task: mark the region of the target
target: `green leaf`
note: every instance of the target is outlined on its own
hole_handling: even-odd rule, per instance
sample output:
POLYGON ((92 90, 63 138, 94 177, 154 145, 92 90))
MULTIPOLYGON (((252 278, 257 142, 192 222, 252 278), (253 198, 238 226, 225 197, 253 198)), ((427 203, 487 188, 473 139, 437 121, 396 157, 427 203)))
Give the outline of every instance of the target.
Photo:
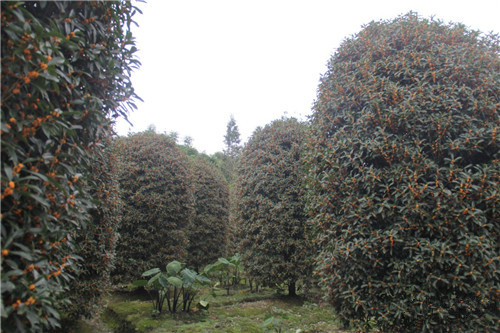
POLYGON ((168 282, 164 275, 162 274, 159 278, 159 280, 158 280, 160 284, 163 288, 168 288, 169 286, 168 287, 168 282))
POLYGON ((159 272, 148 281, 148 285, 154 285, 159 279, 162 275, 162 274, 163 273, 159 272))
POLYGON ((27 252, 17 251, 12 251, 11 254, 14 254, 19 256, 29 261, 31 261, 33 260, 33 256, 27 252))
POLYGON ((142 287, 146 286, 148 282, 147 280, 142 280, 143 279, 139 280, 135 280, 132 284, 134 286, 138 287, 142 287))
POLYGON ((197 280, 202 284, 210 284, 211 282, 211 280, 207 277, 203 275, 198 274, 196 277, 197 280))
POLYGON ((160 272, 161 272, 159 268, 154 268, 152 269, 151 269, 143 273, 142 272, 142 276, 146 277, 148 276, 152 276, 150 275, 156 274, 160 272))
POLYGON ((178 274, 182 267, 182 264, 178 261, 175 260, 171 262, 166 266, 167 274, 170 276, 174 276, 178 274))
POLYGON ((48 65, 60 65, 65 63, 67 61, 64 58, 60 57, 55 57, 51 59, 48 63, 48 65))
POLYGON ((173 276, 171 276, 167 278, 168 283, 173 286, 177 288, 181 288, 183 286, 183 282, 180 278, 173 276))
POLYGON ((204 267, 204 271, 207 275, 208 274, 213 271, 215 266, 213 265, 215 264, 209 264, 204 267))
POLYGON ((57 82, 57 83, 59 82, 59 78, 57 76, 50 74, 47 72, 43 72, 39 74, 39 76, 44 78, 50 81, 57 82))
POLYGON ((220 258, 219 257, 218 262, 224 265, 228 265, 231 263, 225 258, 220 258))
POLYGON ((209 302, 205 300, 200 300, 199 303, 200 308, 203 308, 201 309, 207 310, 209 307, 209 302))
POLYGON ((12 11, 12 13, 16 15, 19 21, 23 23, 25 22, 25 19, 22 11, 14 10, 16 11, 12 11))
POLYGON ((193 284, 195 282, 197 273, 189 269, 186 268, 181 271, 182 279, 185 285, 186 284, 190 285, 193 284))

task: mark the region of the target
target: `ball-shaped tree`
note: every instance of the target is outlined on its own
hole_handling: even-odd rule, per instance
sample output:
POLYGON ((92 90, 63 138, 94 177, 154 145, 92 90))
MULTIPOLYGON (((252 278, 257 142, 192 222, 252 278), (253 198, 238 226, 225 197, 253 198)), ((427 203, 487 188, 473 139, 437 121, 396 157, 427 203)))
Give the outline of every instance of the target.
POLYGON ((164 135, 157 134, 152 131, 147 131, 125 137, 116 138, 114 146, 118 157, 118 179, 120 186, 123 205, 123 216, 121 225, 119 229, 120 239, 116 249, 116 262, 112 277, 114 282, 130 282, 140 277, 143 272, 154 267, 163 267, 172 260, 184 261, 186 257, 186 249, 188 245, 188 228, 192 215, 193 193, 192 180, 187 157, 178 148, 173 140, 164 135))
POLYGON ((314 219, 321 251, 319 273, 340 316, 359 327, 374 321, 383 331, 466 331, 499 329, 498 321, 500 198, 500 142, 499 138, 500 76, 499 41, 497 37, 471 31, 461 24, 444 24, 440 21, 423 19, 413 12, 391 21, 372 22, 356 35, 346 40, 331 58, 326 74, 322 77, 313 114, 309 157, 309 209, 314 219))
POLYGON ((207 159, 200 155, 193 158, 190 162, 194 188, 194 214, 190 225, 188 255, 188 264, 197 270, 202 269, 206 265, 211 263, 224 255, 228 230, 229 208, 229 186, 222 173, 207 159))
POLYGON ((301 161, 305 135, 305 125, 292 118, 277 120, 266 126, 256 130, 243 150, 241 154, 236 185, 236 216, 241 240, 240 247, 243 265, 250 276, 266 284, 288 284, 289 295, 295 295, 296 282, 300 279, 308 279, 312 271, 312 248, 308 236, 307 217, 303 195, 303 166, 301 161))

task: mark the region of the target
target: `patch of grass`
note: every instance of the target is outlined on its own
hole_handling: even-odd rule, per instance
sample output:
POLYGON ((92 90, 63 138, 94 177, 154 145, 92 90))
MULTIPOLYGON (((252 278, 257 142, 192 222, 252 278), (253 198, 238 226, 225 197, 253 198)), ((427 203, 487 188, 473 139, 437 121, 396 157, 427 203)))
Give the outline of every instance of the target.
POLYGON ((127 320, 119 314, 114 311, 108 306, 102 313, 100 318, 105 324, 113 332, 129 333, 135 332, 135 325, 127 320))
POLYGON ((232 290, 229 296, 226 295, 226 291, 219 289, 215 291, 215 298, 210 294, 206 293, 201 296, 210 300, 212 306, 221 306, 225 305, 238 304, 244 302, 252 302, 267 299, 276 296, 276 292, 270 288, 261 288, 259 293, 255 293, 251 292, 247 289, 240 288, 236 290, 232 290))
POLYGON ((193 308, 194 312, 170 314, 166 312, 159 316, 152 317, 152 307, 151 303, 134 294, 127 295, 123 292, 111 294, 107 300, 108 306, 101 318, 114 332, 127 332, 131 328, 138 332, 166 333, 171 332, 192 332, 196 333, 215 332, 259 332, 268 331, 295 332, 298 328, 305 332, 342 332, 338 329, 340 325, 332 308, 327 305, 320 305, 309 302, 301 297, 292 298, 276 294, 274 290, 269 288, 263 288, 257 293, 251 293, 246 290, 231 291, 231 295, 226 296, 225 290, 217 290, 215 298, 206 291, 198 298, 210 301, 210 310, 204 311, 193 308), (263 327, 264 321, 271 316, 280 321, 275 327, 263 327))
POLYGON ((121 321, 119 317, 114 312, 107 308, 102 312, 100 318, 107 326, 109 328, 114 331, 119 327, 121 321))

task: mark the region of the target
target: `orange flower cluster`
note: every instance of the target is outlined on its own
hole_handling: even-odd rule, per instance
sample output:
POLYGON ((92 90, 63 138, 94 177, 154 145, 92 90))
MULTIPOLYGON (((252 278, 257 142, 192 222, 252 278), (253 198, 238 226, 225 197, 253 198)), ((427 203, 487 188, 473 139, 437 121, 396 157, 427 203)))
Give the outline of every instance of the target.
POLYGON ((36 303, 34 302, 36 302, 34 298, 30 296, 26 302, 25 303, 26 306, 32 305, 36 303))
POLYGON ((32 272, 35 268, 35 265, 32 264, 28 266, 24 271, 24 273, 32 272))
POLYGON ((95 19, 96 18, 92 17, 88 19, 85 19, 83 22, 83 24, 87 24, 91 23, 95 21, 95 19))
MULTIPOLYGON (((32 121, 32 126, 30 127, 23 127, 22 133, 23 137, 27 138, 27 137, 36 135, 37 128, 41 126, 43 122, 47 122, 55 117, 59 117, 60 115, 59 113, 54 111, 50 114, 45 116, 46 117, 38 117, 32 121)), ((35 103, 34 105, 33 103, 34 108, 36 109, 38 108, 35 103)))
POLYGON ((21 163, 17 164, 19 165, 14 166, 13 171, 12 170, 13 175, 15 175, 19 173, 20 173, 21 169, 25 166, 21 163))
POLYGON ((15 186, 15 183, 12 181, 11 180, 8 184, 8 187, 6 188, 1 196, 2 201, 4 198, 13 194, 15 186))
POLYGON ((35 79, 39 77, 39 73, 36 71, 30 71, 32 72, 28 72, 27 77, 31 79, 35 79))
POLYGON ((26 61, 30 61, 32 58, 31 51, 28 49, 24 49, 23 54, 24 52, 26 61))
POLYGON ((12 306, 16 311, 18 308, 21 304, 22 303, 21 300, 18 299, 15 303, 12 304, 12 306))

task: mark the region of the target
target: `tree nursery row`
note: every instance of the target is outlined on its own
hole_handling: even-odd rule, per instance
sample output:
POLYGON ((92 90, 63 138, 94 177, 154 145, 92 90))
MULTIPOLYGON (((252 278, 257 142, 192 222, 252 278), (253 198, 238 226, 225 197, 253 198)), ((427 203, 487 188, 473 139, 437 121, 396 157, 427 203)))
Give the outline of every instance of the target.
POLYGON ((243 146, 233 118, 228 124, 224 152, 208 156, 166 134, 157 134, 153 129, 119 138, 113 133, 114 120, 136 109, 131 73, 140 67, 130 27, 137 9, 131 0, 116 1, 46 2, 2 2, 1 61, 1 264, 1 316, 2 332, 45 332, 61 327, 61 318, 91 317, 99 308, 101 296, 111 286, 151 278, 158 288, 178 287, 173 295, 164 290, 153 303, 161 313, 163 303, 189 311, 195 293, 185 283, 209 283, 208 274, 236 253, 247 278, 261 285, 286 285, 291 296, 296 294, 298 283, 315 283, 323 289, 344 326, 362 330, 374 325, 383 332, 461 332, 500 331, 499 231, 500 227, 500 45, 498 35, 482 34, 459 24, 446 24, 411 13, 386 21, 373 22, 343 42, 328 62, 328 70, 321 78, 316 99, 308 122, 284 117, 258 128, 243 146))

